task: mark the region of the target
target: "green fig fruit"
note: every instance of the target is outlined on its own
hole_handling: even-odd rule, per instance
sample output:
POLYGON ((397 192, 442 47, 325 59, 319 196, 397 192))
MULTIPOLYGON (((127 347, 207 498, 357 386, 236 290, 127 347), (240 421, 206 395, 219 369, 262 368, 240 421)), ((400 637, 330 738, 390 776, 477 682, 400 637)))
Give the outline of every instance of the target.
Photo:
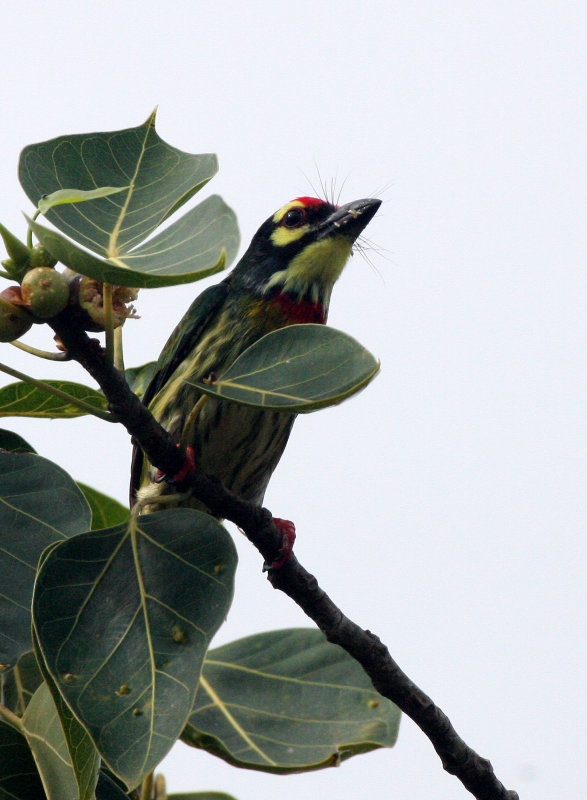
POLYGON ((57 260, 51 254, 42 244, 37 244, 29 250, 29 255, 30 265, 32 268, 41 267, 53 267, 57 264, 57 260))
POLYGON ((33 268, 24 276, 21 287, 23 299, 26 305, 34 315, 42 319, 48 319, 58 314, 67 306, 69 299, 69 285, 66 279, 52 268, 47 266, 33 268))

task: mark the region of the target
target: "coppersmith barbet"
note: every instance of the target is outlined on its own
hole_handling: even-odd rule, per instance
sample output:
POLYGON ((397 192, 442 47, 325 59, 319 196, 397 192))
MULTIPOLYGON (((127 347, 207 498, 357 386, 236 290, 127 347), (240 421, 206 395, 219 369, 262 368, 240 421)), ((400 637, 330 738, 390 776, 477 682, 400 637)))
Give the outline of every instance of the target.
MULTIPOLYGON (((196 465, 205 472, 216 476, 234 493, 257 504, 262 503, 267 484, 285 448, 295 417, 292 413, 262 410, 208 397, 199 404, 194 418, 193 411, 202 395, 190 382, 220 376, 246 348, 265 334, 287 325, 303 323, 326 323, 332 288, 352 252, 353 244, 380 206, 380 199, 364 199, 339 206, 317 198, 299 197, 284 206, 262 224, 236 267, 222 282, 207 289, 196 298, 164 347, 143 398, 156 418, 178 440, 192 447, 196 465), (189 431, 184 430, 189 417, 189 431)), ((131 503, 139 499, 144 511, 151 512, 163 507, 156 499, 178 490, 156 479, 158 473, 143 457, 142 452, 135 447, 131 483, 131 503)), ((187 498, 181 505, 206 510, 196 498, 187 498)))

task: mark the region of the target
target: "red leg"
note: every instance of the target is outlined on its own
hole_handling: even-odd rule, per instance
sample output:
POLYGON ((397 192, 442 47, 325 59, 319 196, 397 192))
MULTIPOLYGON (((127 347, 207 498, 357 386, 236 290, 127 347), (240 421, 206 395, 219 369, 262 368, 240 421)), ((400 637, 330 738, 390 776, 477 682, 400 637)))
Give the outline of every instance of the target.
MULTIPOLYGON (((169 477, 160 470, 158 470, 154 479, 156 483, 166 482, 173 485, 181 485, 185 480, 189 474, 195 471, 195 455, 192 447, 188 446, 186 449, 186 457, 183 465, 179 472, 174 477, 169 477)), ((177 448, 182 445, 177 444, 177 448)))
POLYGON ((270 564, 265 563, 264 568, 264 572, 270 569, 275 570, 280 569, 290 556, 292 552, 296 536, 295 527, 294 523, 288 520, 273 517, 273 521, 276 526, 282 535, 282 544, 278 558, 270 564))

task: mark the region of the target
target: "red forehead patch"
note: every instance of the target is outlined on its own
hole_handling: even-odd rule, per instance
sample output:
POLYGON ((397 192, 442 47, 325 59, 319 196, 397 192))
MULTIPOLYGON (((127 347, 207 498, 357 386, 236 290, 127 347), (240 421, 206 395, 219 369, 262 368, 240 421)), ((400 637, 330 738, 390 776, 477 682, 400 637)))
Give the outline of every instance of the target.
POLYGON ((304 206, 309 207, 313 207, 325 205, 325 201, 317 198, 304 196, 305 197, 301 197, 295 198, 294 202, 297 201, 303 203, 304 206))

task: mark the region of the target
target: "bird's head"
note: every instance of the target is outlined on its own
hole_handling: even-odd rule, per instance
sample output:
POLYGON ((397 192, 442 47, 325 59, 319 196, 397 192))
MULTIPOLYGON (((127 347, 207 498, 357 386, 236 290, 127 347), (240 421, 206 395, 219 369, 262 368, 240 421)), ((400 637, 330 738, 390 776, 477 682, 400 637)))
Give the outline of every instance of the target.
POLYGON ((375 214, 381 203, 379 199, 363 199, 340 206, 313 197, 300 197, 284 205, 260 227, 230 278, 233 286, 266 298, 286 296, 295 302, 304 302, 320 305, 326 314, 333 285, 340 275, 351 253, 354 242, 375 214))

